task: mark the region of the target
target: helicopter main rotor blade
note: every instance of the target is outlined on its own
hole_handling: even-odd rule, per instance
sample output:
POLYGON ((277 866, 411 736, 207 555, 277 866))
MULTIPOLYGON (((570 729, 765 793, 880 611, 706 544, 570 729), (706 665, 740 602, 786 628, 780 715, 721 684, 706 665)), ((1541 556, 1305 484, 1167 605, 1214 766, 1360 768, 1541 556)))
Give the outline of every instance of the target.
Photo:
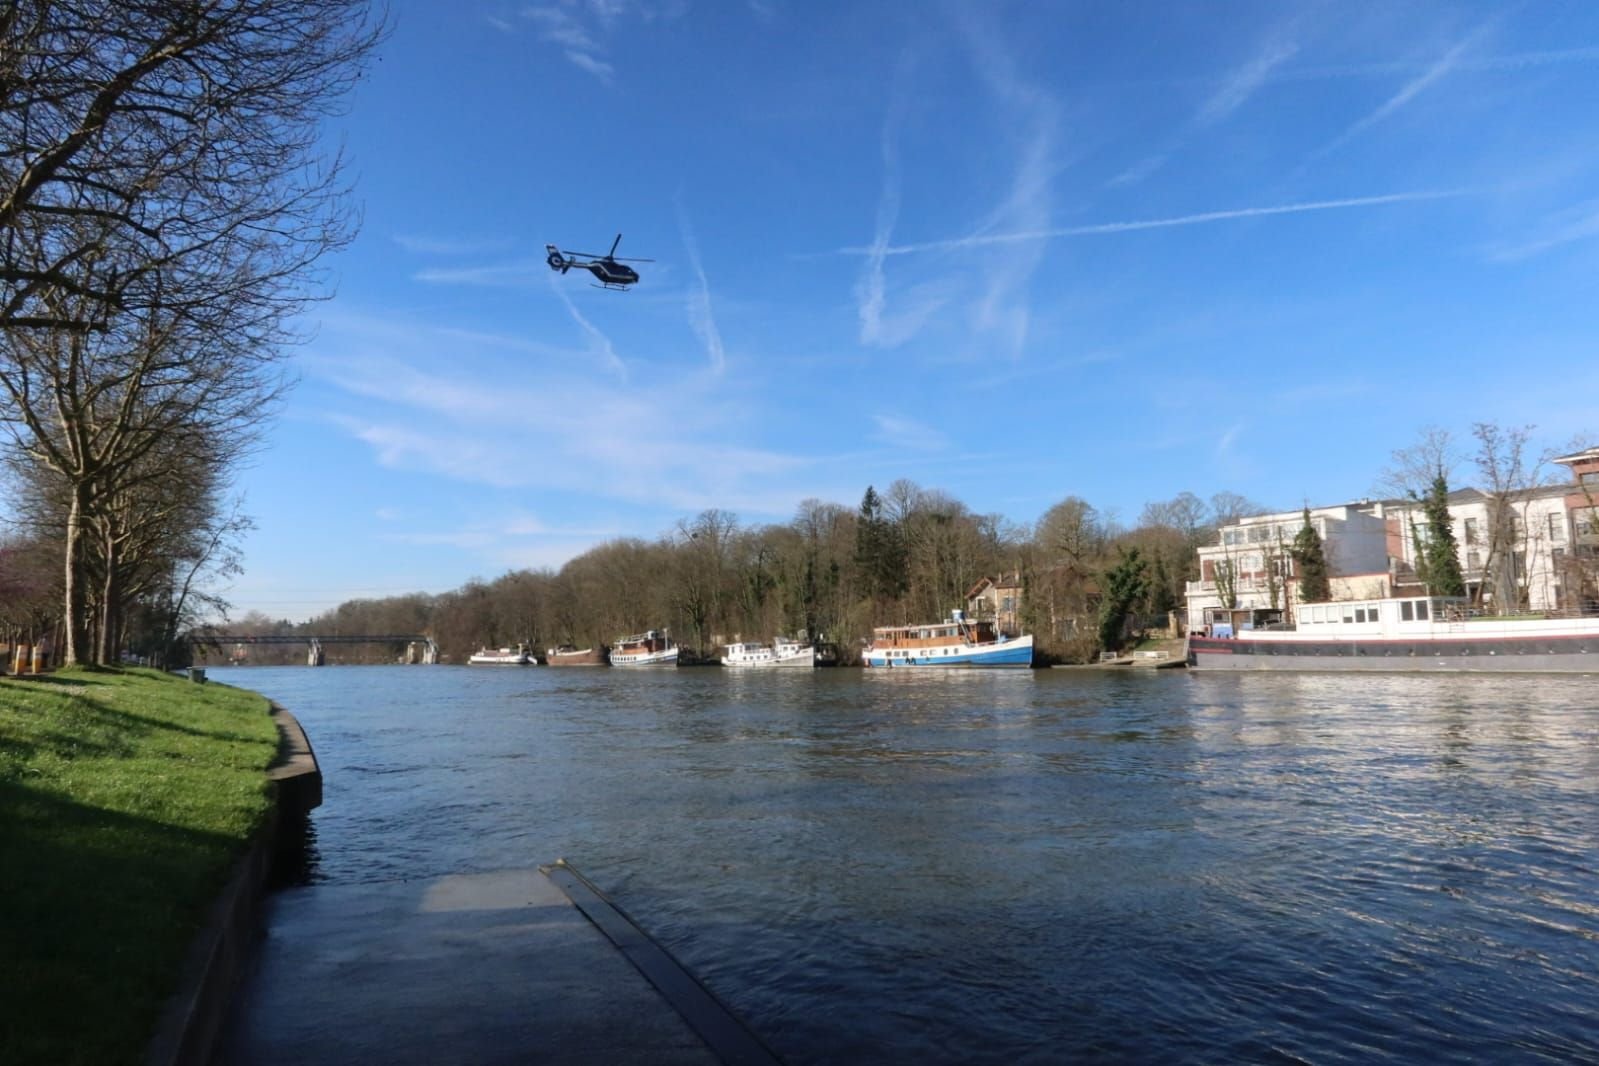
POLYGON ((607 257, 610 262, 654 262, 655 260, 647 258, 607 257))

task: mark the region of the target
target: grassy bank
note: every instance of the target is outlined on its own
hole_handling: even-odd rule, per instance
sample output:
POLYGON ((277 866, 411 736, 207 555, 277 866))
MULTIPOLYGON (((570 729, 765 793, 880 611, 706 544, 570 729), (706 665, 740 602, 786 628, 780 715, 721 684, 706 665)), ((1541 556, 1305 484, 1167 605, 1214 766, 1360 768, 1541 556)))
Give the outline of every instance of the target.
POLYGON ((197 685, 183 678, 146 670, 68 671, 40 679, 0 679, 0 1063, 113 1063, 140 1061, 163 1001, 172 992, 188 943, 268 806, 264 770, 277 748, 265 698, 221 685, 197 685))

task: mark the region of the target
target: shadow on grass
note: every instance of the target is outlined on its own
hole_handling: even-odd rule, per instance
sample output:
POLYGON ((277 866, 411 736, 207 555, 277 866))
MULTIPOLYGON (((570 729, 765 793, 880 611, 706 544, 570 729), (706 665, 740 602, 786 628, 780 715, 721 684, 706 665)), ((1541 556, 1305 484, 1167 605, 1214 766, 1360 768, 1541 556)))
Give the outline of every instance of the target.
POLYGON ((0 954, 0 1000, 8 1017, 0 1026, 0 1063, 87 1063, 140 1061, 165 997, 173 990, 190 940, 202 922, 205 909, 223 885, 241 843, 236 839, 88 806, 0 780, 0 954))

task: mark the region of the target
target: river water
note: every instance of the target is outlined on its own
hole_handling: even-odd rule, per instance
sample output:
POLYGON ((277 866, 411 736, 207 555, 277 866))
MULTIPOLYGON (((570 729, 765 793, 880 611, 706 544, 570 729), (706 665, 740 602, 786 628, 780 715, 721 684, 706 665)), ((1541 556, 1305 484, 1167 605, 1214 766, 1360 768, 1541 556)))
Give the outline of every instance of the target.
POLYGON ((1146 1061, 1181 1062, 1599 1062, 1599 688, 1594 677, 1191 675, 1181 671, 811 672, 424 667, 218 668, 212 678, 269 694, 304 723, 325 773, 325 804, 315 815, 312 881, 355 882, 504 869, 568 858, 749 1021, 790 1063, 1146 1061))

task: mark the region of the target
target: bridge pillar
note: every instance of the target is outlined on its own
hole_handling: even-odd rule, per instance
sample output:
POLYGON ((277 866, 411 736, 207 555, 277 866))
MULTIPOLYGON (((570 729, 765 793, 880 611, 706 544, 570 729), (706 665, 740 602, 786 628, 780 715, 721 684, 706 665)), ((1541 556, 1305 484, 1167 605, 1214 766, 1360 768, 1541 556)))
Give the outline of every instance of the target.
POLYGON ((307 665, 315 667, 324 665, 325 661, 324 651, 319 641, 313 639, 310 644, 309 654, 307 660, 307 665))

